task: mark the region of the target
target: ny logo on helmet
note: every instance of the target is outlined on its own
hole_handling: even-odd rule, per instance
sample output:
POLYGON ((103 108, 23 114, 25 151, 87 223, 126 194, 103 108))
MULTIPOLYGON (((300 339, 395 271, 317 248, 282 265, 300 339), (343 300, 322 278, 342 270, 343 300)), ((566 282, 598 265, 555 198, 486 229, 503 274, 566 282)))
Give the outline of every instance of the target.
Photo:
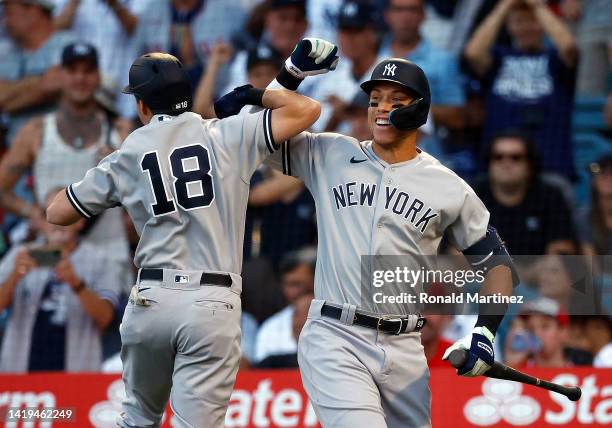
POLYGON ((396 65, 391 63, 392 64, 386 64, 384 70, 382 74, 384 76, 395 76, 395 71, 397 67, 396 65))

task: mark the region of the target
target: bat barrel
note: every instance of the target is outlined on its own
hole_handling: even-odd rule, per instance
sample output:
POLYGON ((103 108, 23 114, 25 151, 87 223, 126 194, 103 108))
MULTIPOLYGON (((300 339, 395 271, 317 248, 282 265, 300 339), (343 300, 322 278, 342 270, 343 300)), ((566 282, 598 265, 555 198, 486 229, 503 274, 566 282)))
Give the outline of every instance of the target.
MULTIPOLYGON (((537 378, 504 365, 496 361, 494 364, 484 375, 489 377, 508 380, 527 384, 542 388, 565 395, 570 401, 576 401, 580 399, 581 395, 581 389, 576 386, 569 387, 543 380, 537 378)), ((468 356, 468 351, 461 349, 456 349, 450 353, 448 360, 453 367, 458 369, 464 365, 468 356)))
POLYGON ((565 387, 568 389, 568 393, 564 395, 566 395, 571 401, 578 401, 581 397, 581 390, 578 386, 574 386, 572 387, 565 387))
POLYGON ((569 400, 574 401, 578 401, 581 396, 581 389, 575 385, 570 387, 557 384, 546 381, 541 381, 541 386, 547 389, 558 393, 566 396, 569 400))

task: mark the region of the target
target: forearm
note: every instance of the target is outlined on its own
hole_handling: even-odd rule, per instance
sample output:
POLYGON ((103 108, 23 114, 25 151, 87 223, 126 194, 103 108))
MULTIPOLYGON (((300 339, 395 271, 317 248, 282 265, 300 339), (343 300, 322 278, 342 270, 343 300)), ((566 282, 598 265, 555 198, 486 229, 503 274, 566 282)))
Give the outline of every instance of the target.
MULTIPOLYGON (((32 205, 19 197, 14 193, 13 188, 18 181, 24 174, 27 170, 28 166, 20 161, 16 160, 11 160, 11 151, 5 157, 0 164, 0 205, 4 210, 21 217, 28 217, 33 207, 32 205)), ((15 141, 15 144, 19 144, 21 141, 15 141)), ((16 150, 19 148, 15 147, 10 150, 16 150)))
POLYGON ((6 190, 0 189, 0 205, 4 210, 13 214, 20 217, 27 218, 30 216, 31 212, 34 207, 33 205, 20 198, 11 190, 6 190))
POLYGON ((214 113, 213 104, 214 89, 216 85, 217 77, 220 65, 214 61, 210 61, 203 76, 198 85, 194 100, 194 112, 198 113, 205 118, 211 118, 216 117, 214 113))
POLYGON ((268 89, 264 91, 262 99, 262 106, 273 110, 272 115, 272 138, 274 142, 281 142, 290 138, 309 128, 320 117, 321 107, 318 102, 307 97, 287 90, 273 89, 268 89))
POLYGON ((4 310, 11 305, 13 300, 14 292, 19 281, 18 275, 14 272, 13 272, 0 288, 0 311, 4 310))
POLYGON ((117 0, 113 0, 108 2, 109 6, 116 16, 125 32, 129 35, 133 34, 137 26, 138 22, 138 18, 133 14, 117 0))
MULTIPOLYGON (((492 295, 511 296, 513 292, 513 281, 511 269, 505 265, 498 265, 488 271, 485 281, 479 293, 481 296, 492 295)), ((503 318, 508 306, 506 303, 488 303, 479 305, 479 314, 476 326, 486 326, 494 335, 503 318)))
POLYGON ((465 126, 465 116, 463 107, 457 106, 447 106, 439 105, 437 106, 432 106, 431 110, 435 124, 437 125, 446 127, 452 129, 463 129, 465 126))
POLYGON ((70 0, 69 2, 58 16, 55 17, 53 22, 54 26, 57 30, 67 30, 71 28, 77 10, 81 0, 70 0))
POLYGON ((538 6, 534 7, 534 11, 545 32, 546 32, 559 52, 566 65, 571 66, 575 64, 577 56, 577 49, 574 37, 567 26, 558 18, 554 15, 545 3, 540 3, 538 6))
POLYGON ((110 323, 114 316, 112 304, 107 300, 100 297, 94 292, 87 288, 84 288, 78 292, 78 296, 83 309, 94 321, 96 325, 100 330, 104 330, 110 323))
POLYGON ((476 30, 467 44, 464 51, 465 56, 472 66, 480 73, 484 73, 490 64, 490 60, 491 50, 503 25, 508 12, 512 6, 512 1, 502 0, 481 24, 476 30))
POLYGON ((65 189, 57 193, 52 202, 46 209, 46 220, 50 223, 65 226, 70 225, 78 221, 82 218, 81 216, 72 205, 68 199, 65 189))
POLYGON ((5 102, 9 99, 10 99, 10 95, 12 95, 12 87, 14 86, 15 82, 16 81, 0 80, 0 111, 3 110, 5 102))
POLYGON ((291 111, 297 115, 301 109, 309 104, 308 100, 314 101, 307 97, 285 89, 267 89, 263 91, 262 102, 262 107, 272 109, 270 110, 284 109, 287 111, 291 111))
POLYGON ((19 111, 33 106, 42 104, 51 100, 58 92, 59 88, 55 87, 51 88, 44 88, 42 84, 42 77, 37 76, 23 79, 19 81, 11 88, 10 92, 11 96, 3 104, 3 110, 10 113, 19 111))
POLYGON ((287 194, 295 192, 303 187, 303 182, 300 180, 293 177, 283 175, 279 172, 275 172, 273 177, 254 187, 249 194, 249 204, 253 206, 265 206, 277 202, 287 195, 287 194))

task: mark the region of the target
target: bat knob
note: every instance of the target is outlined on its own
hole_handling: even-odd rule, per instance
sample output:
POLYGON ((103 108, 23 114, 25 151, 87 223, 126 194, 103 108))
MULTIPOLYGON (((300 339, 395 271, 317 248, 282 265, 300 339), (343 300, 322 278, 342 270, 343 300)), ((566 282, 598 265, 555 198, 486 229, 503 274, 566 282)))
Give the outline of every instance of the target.
POLYGON ((569 387, 566 395, 570 401, 578 401, 581 397, 581 390, 579 387, 573 386, 575 387, 569 387))
POLYGON ((462 349, 456 349, 451 352, 448 358, 449 361, 452 366, 456 369, 458 369, 462 367, 465 363, 467 359, 468 355, 467 351, 466 351, 462 349))

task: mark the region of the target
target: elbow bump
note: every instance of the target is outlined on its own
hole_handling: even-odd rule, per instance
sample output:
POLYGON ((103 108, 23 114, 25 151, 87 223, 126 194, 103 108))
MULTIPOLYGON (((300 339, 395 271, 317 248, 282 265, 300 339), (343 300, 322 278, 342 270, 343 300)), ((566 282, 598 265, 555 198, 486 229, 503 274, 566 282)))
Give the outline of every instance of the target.
POLYGON ((45 209, 45 217, 47 222, 50 223, 55 224, 56 218, 52 209, 53 205, 51 205, 45 209))
POLYGON ((306 104, 306 111, 307 109, 309 115, 313 120, 317 120, 320 116, 321 112, 321 104, 317 101, 308 98, 308 102, 306 104))
POLYGON ((63 219, 58 211, 54 206, 54 204, 52 204, 45 210, 45 214, 46 220, 49 223, 62 226, 66 226, 70 224, 63 219))

